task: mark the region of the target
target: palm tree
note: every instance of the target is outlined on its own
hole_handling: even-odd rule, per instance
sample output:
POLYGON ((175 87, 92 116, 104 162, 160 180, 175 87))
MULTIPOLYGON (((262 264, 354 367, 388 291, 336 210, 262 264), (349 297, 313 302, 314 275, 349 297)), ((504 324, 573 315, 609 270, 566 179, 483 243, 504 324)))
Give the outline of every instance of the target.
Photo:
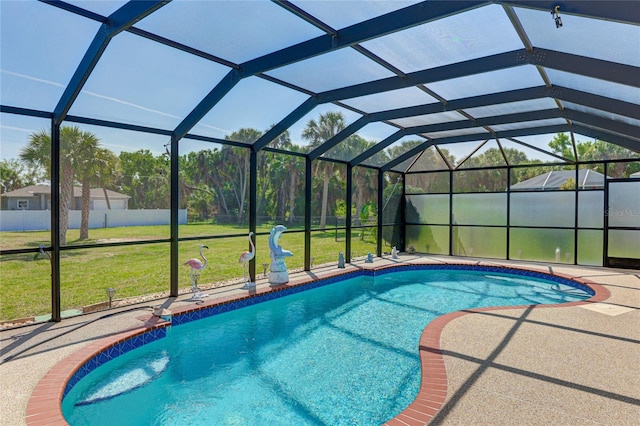
MULTIPOLYGON (((237 205, 237 224, 240 225, 245 217, 245 212, 249 186, 249 173, 250 161, 249 150, 243 148, 224 145, 221 150, 222 162, 220 165, 221 171, 226 183, 232 191, 233 197, 237 205)), ((243 128, 227 136, 226 139, 251 144, 258 140, 263 133, 253 128, 243 128)))
MULTIPOLYGON (((287 220, 287 210, 289 223, 295 221, 295 215, 296 195, 300 192, 297 186, 299 180, 298 175, 300 167, 297 157, 269 152, 259 151, 258 156, 258 189, 257 210, 258 214, 280 221, 287 220)), ((292 144, 288 130, 284 132, 270 142, 268 146, 273 148, 290 151, 299 151, 299 147, 292 144)))
POLYGON ((119 163, 119 158, 111 151, 107 149, 99 148, 95 154, 93 165, 94 177, 97 186, 103 188, 107 209, 111 211, 111 206, 107 190, 107 188, 114 187, 118 175, 119 163))
POLYGON ((87 133, 83 143, 84 150, 76 170, 80 177, 82 185, 82 200, 80 240, 89 239, 90 193, 91 187, 102 187, 108 210, 111 210, 110 202, 107 191, 107 187, 113 185, 117 176, 118 163, 119 159, 114 153, 107 149, 98 147, 99 140, 93 135, 87 132, 82 133, 87 133))
POLYGON ((377 172, 372 169, 363 167, 353 167, 353 192, 356 216, 355 218, 358 225, 366 225, 362 222, 361 214, 369 203, 373 203, 374 206, 377 201, 377 172))
MULTIPOLYGON (((344 116, 339 112, 329 112, 321 114, 317 122, 312 118, 308 123, 301 136, 310 141, 309 150, 314 149, 321 145, 346 127, 344 116)), ((318 161, 317 168, 322 168, 323 174, 322 207, 321 205, 320 229, 325 229, 328 203, 329 183, 332 174, 334 170, 334 163, 327 161, 318 161)))
POLYGON ((61 147, 68 143, 74 145, 74 169, 77 174, 82 186, 82 198, 81 215, 80 240, 84 240, 89 238, 88 231, 89 226, 90 204, 90 193, 91 185, 96 179, 99 166, 96 160, 98 156, 99 146, 100 141, 95 135, 89 132, 80 132, 73 141, 66 141, 61 139, 61 147))
MULTIPOLYGON (((62 126, 60 130, 60 203, 59 222, 60 226, 59 239, 61 245, 66 245, 66 234, 68 227, 69 210, 72 202, 74 177, 77 169, 86 171, 84 165, 91 161, 99 143, 98 137, 89 132, 83 132, 78 127, 62 126)), ((31 166, 44 167, 50 176, 51 162, 51 135, 45 129, 30 135, 28 144, 20 151, 20 160, 31 166)), ((89 194, 83 188, 83 211, 85 203, 88 211, 89 203, 89 194)), ((84 182, 85 178, 82 174, 79 179, 84 182)), ((88 225, 88 214, 87 212, 87 227, 88 225)))
MULTIPOLYGON (((290 225, 294 223, 296 219, 296 210, 298 198, 304 191, 300 175, 301 171, 304 171, 304 162, 301 157, 290 155, 282 155, 269 153, 271 156, 272 162, 269 167, 268 178, 271 181, 263 186, 269 189, 269 196, 274 200, 269 206, 268 211, 271 217, 280 221, 287 221, 290 225)), ((292 152, 300 152, 300 147, 290 144, 288 150, 292 152)))
POLYGON ((230 207, 225 194, 226 179, 222 170, 223 159, 221 152, 217 147, 212 150, 203 150, 196 153, 194 162, 197 167, 192 176, 195 187, 190 189, 196 189, 201 191, 205 191, 211 195, 211 200, 217 202, 217 210, 216 208, 217 220, 221 223, 226 223, 231 215, 230 207))
MULTIPOLYGON (((357 224, 362 225, 360 216, 368 202, 372 201, 376 198, 377 190, 377 175, 372 169, 361 167, 354 167, 352 170, 352 179, 353 197, 352 204, 355 204, 355 219, 357 224)), ((343 145, 342 151, 347 154, 350 159, 361 153, 373 147, 376 143, 373 141, 369 141, 356 134, 349 136, 345 142, 339 145, 343 145)))
MULTIPOLYGON (((60 149, 60 166, 61 172, 59 225, 60 223, 59 240, 61 245, 66 245, 66 233, 68 226, 68 214, 73 188, 73 181, 74 171, 69 153, 60 149)), ((28 144, 20 151, 20 159, 24 162, 31 166, 39 166, 45 168, 50 177, 51 161, 51 136, 45 129, 30 135, 28 144)), ((66 127, 60 130, 60 140, 69 133, 66 127)))
MULTIPOLYGON (((288 202, 289 210, 288 219, 290 224, 294 223, 296 219, 295 213, 296 207, 296 198, 303 190, 304 183, 300 176, 300 170, 304 170, 304 162, 299 157, 289 156, 286 160, 286 169, 290 178, 288 192, 288 202)), ((299 151, 300 147, 294 146, 294 151, 299 151)))

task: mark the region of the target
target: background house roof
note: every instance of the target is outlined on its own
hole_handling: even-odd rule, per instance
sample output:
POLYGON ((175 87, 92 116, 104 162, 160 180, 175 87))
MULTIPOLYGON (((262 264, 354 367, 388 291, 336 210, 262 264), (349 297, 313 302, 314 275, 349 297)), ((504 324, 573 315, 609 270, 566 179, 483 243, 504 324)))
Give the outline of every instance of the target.
MULTIPOLYGON (((560 171, 550 171, 527 180, 518 183, 511 186, 511 190, 558 190, 570 180, 576 181, 576 172, 572 170, 562 170, 560 171)), ((577 182, 578 188, 604 188, 604 175, 589 169, 579 169, 577 182)))
MULTIPOLYGON (((20 198, 37 196, 42 194, 47 195, 51 195, 51 187, 48 185, 31 185, 26 187, 7 192, 1 195, 4 197, 13 198, 20 198)), ((105 199, 105 195, 102 188, 92 188, 90 191, 90 199, 105 199)), ((110 199, 129 199, 132 197, 110 190, 106 191, 110 199)), ((82 197, 82 187, 73 187, 73 196, 77 198, 82 197)))

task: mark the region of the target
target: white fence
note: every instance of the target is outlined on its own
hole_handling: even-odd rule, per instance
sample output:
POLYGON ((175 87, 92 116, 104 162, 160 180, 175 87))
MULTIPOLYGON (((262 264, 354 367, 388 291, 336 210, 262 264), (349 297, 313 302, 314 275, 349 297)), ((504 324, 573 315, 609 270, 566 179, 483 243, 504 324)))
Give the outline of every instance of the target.
MULTIPOLYGON (((130 226, 161 225, 170 225, 170 209, 158 209, 156 210, 90 210, 89 223, 89 229, 102 228, 108 228, 130 226)), ((0 231, 25 231, 50 230, 51 220, 49 211, 32 211, 0 210, 0 231)), ((73 210, 69 212, 69 229, 79 229, 81 222, 81 211, 73 210)), ((178 224, 187 224, 187 210, 179 210, 178 224)))

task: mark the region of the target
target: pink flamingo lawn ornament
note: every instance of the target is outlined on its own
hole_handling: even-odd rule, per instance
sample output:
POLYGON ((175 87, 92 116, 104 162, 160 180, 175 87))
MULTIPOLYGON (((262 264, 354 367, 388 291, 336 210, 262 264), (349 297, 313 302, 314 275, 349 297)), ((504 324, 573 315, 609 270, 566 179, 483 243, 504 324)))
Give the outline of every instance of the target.
POLYGON ((251 231, 248 236, 249 242, 251 247, 251 251, 246 251, 242 253, 239 259, 239 263, 243 265, 243 276, 246 282, 243 288, 250 288, 255 287, 255 283, 250 282, 250 278, 247 280, 248 266, 249 262, 255 257, 255 246, 251 237, 255 234, 251 231))
POLYGON ((207 245, 200 245, 199 253, 201 257, 204 261, 204 264, 200 259, 192 258, 183 263, 191 267, 190 275, 192 287, 192 290, 195 292, 200 290, 197 286, 197 281, 200 275, 200 271, 206 268, 208 262, 207 258, 203 254, 203 248, 209 249, 207 245))

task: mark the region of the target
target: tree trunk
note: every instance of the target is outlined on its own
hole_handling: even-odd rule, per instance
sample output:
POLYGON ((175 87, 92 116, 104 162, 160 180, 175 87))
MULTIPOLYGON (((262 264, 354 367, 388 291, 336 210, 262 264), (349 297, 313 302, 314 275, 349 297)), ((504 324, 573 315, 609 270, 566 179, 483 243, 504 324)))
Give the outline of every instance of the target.
POLYGON ((361 216, 362 210, 365 204, 363 191, 360 189, 358 189, 354 192, 356 192, 355 211, 356 209, 356 223, 361 226, 366 224, 362 223, 361 216))
POLYGON ((89 225, 90 203, 90 187, 89 180, 85 178, 82 182, 82 200, 81 217, 80 240, 85 240, 89 238, 89 225))
POLYGON ((69 218, 69 207, 73 197, 73 179, 74 171, 71 165, 66 162, 61 165, 61 171, 60 200, 59 223, 59 241, 61 246, 66 244, 66 233, 68 228, 69 218))
POLYGON ((248 181, 247 177, 249 168, 249 157, 247 154, 242 160, 237 162, 238 168, 238 188, 234 183, 233 187, 239 207, 238 211, 237 222, 238 225, 242 225, 242 223, 244 216, 244 206, 247 194, 248 181), (241 162, 245 167, 239 167, 241 162))
POLYGON ((323 186, 322 201, 320 222, 319 229, 324 230, 326 226, 327 210, 328 201, 329 181, 330 179, 329 168, 326 164, 324 167, 324 179, 323 186))
POLYGON ((105 198, 108 211, 109 210, 111 210, 111 207, 109 197, 107 191, 108 190, 104 187, 102 187, 105 198))
POLYGON ((286 213, 287 209, 286 206, 286 202, 288 198, 288 192, 283 184, 278 188, 277 194, 276 217, 278 222, 284 222, 286 219, 286 213))
POLYGON ((265 216, 264 207, 266 198, 265 195, 265 191, 261 191, 263 192, 258 192, 257 201, 256 211, 256 215, 259 216, 262 214, 262 216, 265 216))
POLYGON ((291 177, 289 189, 289 223, 292 224, 295 220, 295 200, 296 196, 297 178, 297 172, 294 167, 291 171, 291 177))
MULTIPOLYGON (((230 215, 229 211, 224 194, 221 188, 215 188, 215 190, 218 195, 217 199, 218 201, 219 208, 219 212, 222 211, 224 215, 228 217, 230 215)), ((228 223, 225 221, 223 221, 223 223, 228 223)))

